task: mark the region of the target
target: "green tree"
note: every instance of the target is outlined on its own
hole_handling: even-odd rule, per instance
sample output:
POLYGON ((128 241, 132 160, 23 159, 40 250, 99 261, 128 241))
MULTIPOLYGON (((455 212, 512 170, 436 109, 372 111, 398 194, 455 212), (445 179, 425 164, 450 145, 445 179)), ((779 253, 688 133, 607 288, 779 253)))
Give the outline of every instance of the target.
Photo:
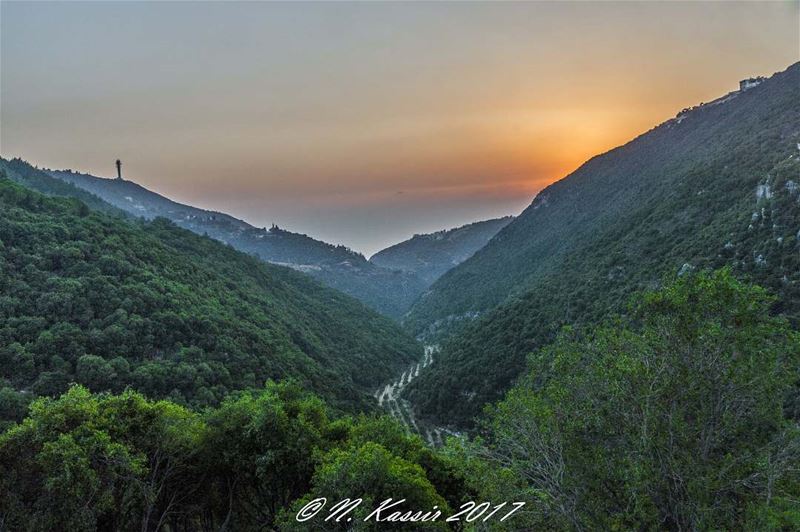
POLYGON ((307 491, 316 466, 318 451, 329 446, 324 437, 329 423, 324 404, 317 398, 302 390, 296 383, 269 383, 259 394, 245 393, 237 398, 230 398, 206 417, 208 431, 203 442, 205 464, 210 474, 209 482, 210 506, 214 508, 214 517, 222 527, 259 528, 271 526, 279 510, 307 491))
POLYGON ((0 432, 10 427, 15 422, 22 421, 27 410, 30 399, 30 394, 26 394, 19 392, 8 386, 4 385, 0 387, 0 432))
POLYGON ((441 518, 438 522, 394 523, 385 520, 394 512, 406 513, 435 512, 438 508, 446 517, 449 513, 446 501, 438 494, 420 466, 395 455, 377 443, 369 442, 360 446, 346 449, 336 449, 327 454, 323 462, 314 474, 312 491, 293 505, 281 518, 281 530, 375 530, 396 529, 419 530, 448 529, 441 518), (295 515, 309 502, 320 497, 326 497, 331 506, 340 500, 362 498, 363 502, 354 510, 338 522, 334 519, 325 522, 325 509, 310 521, 296 522, 295 515), (394 502, 406 499, 401 504, 376 514, 372 512, 389 498, 394 502))
POLYGON ((0 523, 13 530, 157 530, 186 518, 195 518, 198 511, 192 497, 200 486, 202 477, 194 462, 202 429, 200 417, 168 402, 151 402, 131 391, 116 397, 91 395, 85 388, 75 386, 57 400, 40 399, 31 404, 29 416, 20 424, 0 435, 0 523))
POLYGON ((94 391, 104 391, 109 389, 113 384, 117 375, 112 365, 107 361, 101 357, 94 355, 83 355, 77 360, 76 375, 77 380, 94 391))
POLYGON ((532 373, 492 410, 489 441, 478 454, 518 475, 539 497, 538 511, 546 522, 566 528, 634 529, 667 527, 675 529, 740 529, 790 521, 798 527, 796 507, 800 456, 800 432, 783 410, 785 399, 796 383, 800 354, 800 338, 783 319, 769 316, 771 298, 760 288, 740 283, 725 270, 682 278, 668 288, 644 295, 627 320, 582 334, 566 330, 555 344, 538 352, 531 360, 532 373))
POLYGON ((474 499, 474 494, 467 488, 460 459, 454 459, 431 448, 418 435, 409 435, 406 429, 395 420, 388 416, 377 418, 362 415, 354 422, 347 423, 349 432, 345 444, 352 449, 371 442, 377 443, 398 457, 421 466, 425 473, 426 477, 451 508, 458 508, 464 501, 474 499))
POLYGON ((95 426, 94 421, 98 414, 98 402, 85 389, 74 388, 57 401, 42 398, 32 404, 29 418, 20 425, 12 428, 0 436, 0 511, 5 525, 12 529, 27 530, 96 530, 102 514, 114 511, 119 490, 126 491, 122 479, 142 474, 142 461, 124 446, 112 440, 106 432, 95 426))

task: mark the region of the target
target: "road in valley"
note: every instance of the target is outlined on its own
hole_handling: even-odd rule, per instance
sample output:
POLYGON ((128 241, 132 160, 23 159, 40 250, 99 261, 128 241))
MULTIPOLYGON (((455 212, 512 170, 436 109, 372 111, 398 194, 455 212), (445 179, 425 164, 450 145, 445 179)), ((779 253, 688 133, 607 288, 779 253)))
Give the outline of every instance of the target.
POLYGON ((444 444, 443 435, 452 434, 443 428, 436 427, 417 419, 410 404, 407 400, 400 397, 402 390, 419 375, 420 371, 431 364, 434 356, 439 350, 438 345, 425 345, 424 352, 424 357, 422 361, 411 366, 404 371, 398 379, 379 388, 374 394, 378 404, 399 421, 410 431, 419 435, 431 446, 440 446, 444 444))

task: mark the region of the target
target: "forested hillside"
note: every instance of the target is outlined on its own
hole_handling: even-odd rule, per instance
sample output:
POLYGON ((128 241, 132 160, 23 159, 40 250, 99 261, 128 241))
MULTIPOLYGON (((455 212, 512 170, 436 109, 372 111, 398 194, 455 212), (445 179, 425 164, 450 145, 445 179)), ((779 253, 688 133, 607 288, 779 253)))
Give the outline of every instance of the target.
POLYGON ((488 416, 477 439, 452 438, 444 449, 432 449, 389 418, 342 417, 295 383, 269 383, 261 390, 230 395, 217 407, 197 412, 169 401, 153 401, 132 390, 117 394, 93 394, 75 385, 58 399, 42 398, 32 404, 23 421, 0 433, 0 524, 11 530, 167 530, 177 532, 232 530, 332 531, 427 530, 796 530, 800 525, 796 502, 800 492, 800 404, 797 383, 800 340, 784 318, 769 315, 774 298, 761 288, 740 282, 726 270, 686 275, 664 289, 638 295, 627 317, 608 318, 602 327, 564 331, 557 341, 531 355, 529 373, 488 416), (405 501, 380 517, 439 513, 435 521, 395 523, 366 518, 388 498, 405 501), (350 512, 335 513, 337 502, 361 499, 350 512))
POLYGON ((433 282, 450 269, 464 261, 485 245, 495 234, 513 219, 511 216, 477 222, 452 229, 440 231, 429 234, 418 234, 409 239, 378 252, 369 259, 374 264, 387 268, 416 274, 429 284, 433 282))
POLYGON ((543 190, 528 208, 475 255, 440 278, 412 310, 406 322, 415 333, 436 333, 441 326, 462 316, 481 316, 444 344, 437 361, 406 390, 423 415, 458 425, 468 424, 486 402, 498 400, 524 368, 525 355, 553 340, 561 325, 595 323, 611 311, 619 310, 633 291, 658 285, 665 278, 700 268, 730 266, 735 275, 755 280, 779 296, 774 308, 797 323, 800 313, 800 110, 800 63, 754 87, 686 111, 625 145, 592 159, 571 175, 543 190))
POLYGON ((78 200, 48 197, 1 178, 0 183, 0 373, 3 396, 13 415, 28 397, 60 395, 74 381, 94 391, 121 391, 129 385, 151 397, 167 397, 181 404, 193 406, 215 405, 231 391, 261 387, 266 380, 291 377, 341 408, 370 408, 366 392, 421 356, 421 347, 395 324, 356 301, 290 269, 267 264, 213 240, 193 234, 161 218, 150 222, 123 220, 92 210, 78 200))
POLYGON ((355 297, 383 314, 397 318, 403 315, 428 284, 412 273, 396 271, 380 267, 366 260, 364 256, 341 245, 336 246, 274 226, 270 228, 258 228, 227 214, 202 209, 178 203, 127 180, 101 178, 77 172, 48 170, 46 174, 97 196, 112 205, 134 216, 150 220, 159 217, 167 218, 177 225, 199 234, 203 234, 229 244, 241 251, 256 255, 265 261, 290 267, 308 274, 328 285, 355 297))
POLYGON ((44 194, 54 196, 70 197, 78 199, 93 209, 98 210, 112 214, 123 215, 125 211, 116 208, 91 192, 82 189, 70 183, 54 178, 45 172, 18 158, 7 160, 0 156, 0 169, 7 178, 20 184, 30 189, 35 190, 44 194))

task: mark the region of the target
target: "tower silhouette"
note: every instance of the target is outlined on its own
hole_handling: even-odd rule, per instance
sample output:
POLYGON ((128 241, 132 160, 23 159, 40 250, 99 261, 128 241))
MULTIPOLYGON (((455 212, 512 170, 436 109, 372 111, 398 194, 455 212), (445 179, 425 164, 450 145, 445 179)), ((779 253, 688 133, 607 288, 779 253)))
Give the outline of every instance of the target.
POLYGON ((120 160, 118 158, 116 161, 117 174, 117 179, 121 180, 122 179, 121 174, 121 168, 122 164, 120 160))

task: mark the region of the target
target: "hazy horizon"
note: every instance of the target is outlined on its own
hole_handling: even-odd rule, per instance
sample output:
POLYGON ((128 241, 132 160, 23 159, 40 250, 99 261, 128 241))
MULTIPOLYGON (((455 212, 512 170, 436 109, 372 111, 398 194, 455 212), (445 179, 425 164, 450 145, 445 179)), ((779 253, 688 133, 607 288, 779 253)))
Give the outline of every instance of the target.
POLYGON ((277 225, 335 244, 344 244, 367 255, 411 236, 520 212, 540 189, 570 172, 589 158, 632 139, 686 107, 715 98, 737 88, 738 79, 781 71, 798 60, 797 3, 405 3, 1 3, 0 10, 0 153, 6 157, 21 157, 39 166, 113 177, 115 159, 122 159, 124 177, 176 201, 228 213, 257 226, 277 225))

